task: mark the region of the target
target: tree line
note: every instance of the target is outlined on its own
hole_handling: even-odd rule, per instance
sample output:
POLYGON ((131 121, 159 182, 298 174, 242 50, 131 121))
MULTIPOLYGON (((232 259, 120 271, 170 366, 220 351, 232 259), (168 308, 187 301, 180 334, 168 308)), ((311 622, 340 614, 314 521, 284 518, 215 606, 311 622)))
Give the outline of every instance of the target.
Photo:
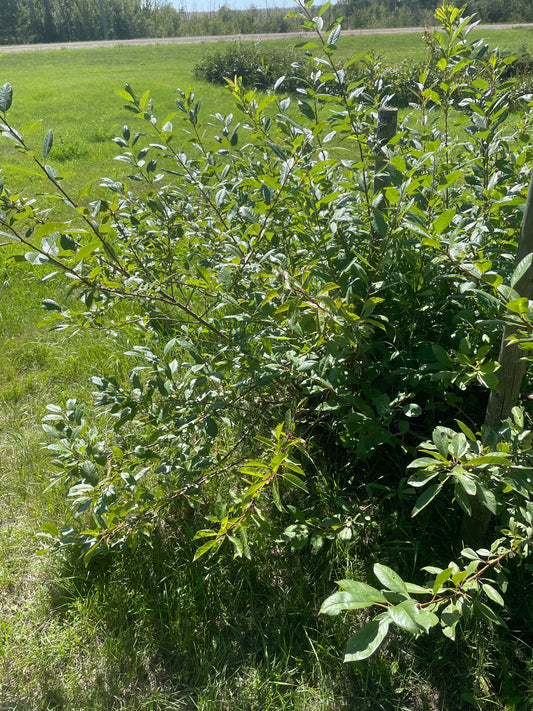
MULTIPOLYGON (((371 27, 387 27, 430 26, 435 24, 434 14, 440 3, 436 0, 343 0, 335 6, 336 15, 342 15, 344 19, 343 27, 348 28, 371 27)), ((463 2, 457 0, 454 4, 458 7, 466 6, 466 14, 475 15, 477 19, 484 23, 510 23, 533 22, 533 4, 528 0, 467 0, 463 2)))
MULTIPOLYGON (((60 41, 86 41, 102 39, 104 34, 100 5, 104 8, 107 33, 110 39, 123 39, 147 37, 190 36, 287 32, 297 30, 297 20, 286 16, 291 7, 279 8, 272 7, 260 8, 253 5, 248 10, 234 10, 224 3, 213 12, 187 12, 184 7, 179 9, 165 0, 62 0, 3 0, 0 4, 0 44, 41 43, 60 41)), ((326 13, 326 18, 344 16, 343 28, 421 26, 434 24, 434 14, 439 0, 341 0, 326 13)), ((467 12, 483 22, 533 22, 533 5, 530 0, 467 0, 467 12)))
MULTIPOLYGON (((99 0, 3 0, 0 4, 0 44, 33 43, 44 43, 60 41, 86 41, 102 39, 104 35, 99 0)), ((169 3, 158 0, 103 0, 106 27, 109 38, 114 39, 173 36, 178 33, 181 20, 180 13, 169 3)))

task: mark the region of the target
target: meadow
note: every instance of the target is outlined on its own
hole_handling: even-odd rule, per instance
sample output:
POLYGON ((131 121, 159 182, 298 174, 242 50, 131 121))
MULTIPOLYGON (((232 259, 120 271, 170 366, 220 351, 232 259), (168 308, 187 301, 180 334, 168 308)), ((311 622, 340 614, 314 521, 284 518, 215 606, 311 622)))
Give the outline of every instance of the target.
MULTIPOLYGON (((204 576, 203 561, 192 562, 194 546, 182 538, 179 526, 167 529, 137 561, 125 553, 110 564, 97 562, 89 572, 76 557, 40 555, 39 527, 51 519, 69 521, 70 509, 62 493, 49 486, 50 463, 40 444, 44 438, 40 421, 47 403, 90 394, 89 376, 102 371, 123 373, 127 367, 115 340, 87 331, 66 335, 41 327, 41 299, 54 297, 47 283, 40 282, 27 264, 10 261, 12 247, 2 247, 0 289, 0 535, 0 708, 8 710, 53 709, 217 711, 365 709, 395 711, 450 711, 470 708, 526 711, 533 703, 531 646, 504 641, 475 624, 455 646, 429 640, 392 640, 386 657, 363 664, 343 665, 340 651, 351 621, 333 627, 315 614, 321 600, 331 592, 331 569, 322 574, 312 555, 290 556, 280 552, 279 566, 291 582, 290 594, 282 584, 268 579, 269 561, 258 557, 243 571, 230 554, 221 558, 218 575, 204 576), (494 667, 507 658, 508 681, 494 667), (471 649, 471 664, 465 668, 460 660, 471 649), (513 683, 522 690, 513 703, 513 683)), ((139 94, 148 89, 160 116, 173 112, 176 87, 193 89, 202 100, 201 119, 206 126, 212 113, 229 114, 233 100, 228 90, 191 79, 194 65, 213 44, 67 50, 0 55, 0 85, 9 80, 15 92, 10 118, 15 125, 41 120, 31 137, 39 147, 48 128, 54 128, 54 146, 49 160, 83 201, 86 184, 106 176, 117 180, 127 172, 123 163, 112 161, 118 150, 112 139, 129 119, 117 94, 127 81, 139 94)), ((340 45, 343 56, 363 51, 382 55, 387 62, 424 58, 426 50, 419 35, 341 37, 340 45)), ((23 163, 7 140, 0 145, 0 167, 25 192, 39 192, 42 184, 16 170, 23 163)), ((493 45, 514 51, 524 48, 533 53, 533 30, 484 31, 483 36, 493 45)), ((359 563, 350 541, 332 567, 340 576, 356 575, 359 563)), ((411 543, 398 540, 398 556, 411 543)))

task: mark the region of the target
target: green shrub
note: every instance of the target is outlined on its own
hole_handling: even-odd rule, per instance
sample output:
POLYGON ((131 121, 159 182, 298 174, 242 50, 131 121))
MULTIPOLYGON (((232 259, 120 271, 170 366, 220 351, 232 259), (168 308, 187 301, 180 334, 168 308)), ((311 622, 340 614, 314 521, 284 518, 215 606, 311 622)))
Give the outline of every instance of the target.
POLYGON ((200 103, 191 92, 179 92, 175 113, 160 122, 147 92, 138 97, 129 85, 121 94, 138 127, 125 126, 115 141, 137 189, 103 178, 104 191, 87 208, 70 195, 47 160, 53 153, 53 131, 47 133, 39 154, 7 120, 13 92, 7 83, 0 91, 3 131, 73 211, 72 222, 51 221, 49 210, 2 186, 0 222, 4 236, 22 247, 16 259, 55 268, 50 278, 63 279, 80 299, 78 310, 47 298, 43 304, 55 328, 95 326, 111 333, 125 325, 134 336, 126 354, 133 363, 127 380, 105 373, 93 379, 99 419, 88 419, 79 401, 49 405, 44 425, 57 474, 53 479, 70 496, 78 526, 47 525, 52 547, 74 546, 87 561, 101 552, 135 548, 168 521, 176 521, 200 543, 195 557, 212 555, 225 543, 241 558, 276 548, 326 550, 371 530, 373 507, 381 506, 391 515, 382 550, 401 536, 431 563, 415 584, 404 582, 413 572, 397 557, 398 572, 382 561, 373 567, 381 589, 356 581, 340 581, 341 591, 325 602, 323 612, 379 606, 379 614, 350 642, 347 660, 364 659, 375 651, 392 625, 417 635, 439 624, 450 638, 463 614, 499 623, 487 600, 502 605, 508 561, 527 557, 533 536, 530 469, 532 433, 520 407, 501 426, 482 428, 486 397, 496 385, 502 324, 509 322, 526 349, 531 348, 533 325, 528 302, 517 291, 528 260, 515 268, 513 259, 532 155, 530 117, 523 118, 515 135, 506 130, 508 86, 500 80, 505 65, 466 38, 473 25, 447 4, 437 12, 445 30, 436 35, 438 91, 428 74, 418 79, 421 104, 388 145, 375 145, 376 103, 390 94, 377 66, 366 61, 365 75, 350 79, 351 62, 335 62, 339 23, 327 28, 301 4, 299 14, 305 27, 316 30, 325 59, 294 98, 255 94, 237 80, 230 81, 236 114, 211 116, 215 136, 207 144, 200 123, 200 103), (459 519, 472 513, 471 499, 494 515, 493 538, 484 549, 463 551, 463 562, 448 564, 451 555, 460 555, 459 519))
POLYGON ((223 49, 218 49, 209 53, 196 65, 194 73, 195 77, 212 83, 224 85, 227 80, 231 81, 236 77, 240 78, 244 87, 252 87, 262 90, 271 89, 280 77, 285 76, 282 90, 293 91, 300 85, 307 74, 302 64, 302 55, 289 47, 266 46, 262 43, 238 41, 229 44, 223 49))

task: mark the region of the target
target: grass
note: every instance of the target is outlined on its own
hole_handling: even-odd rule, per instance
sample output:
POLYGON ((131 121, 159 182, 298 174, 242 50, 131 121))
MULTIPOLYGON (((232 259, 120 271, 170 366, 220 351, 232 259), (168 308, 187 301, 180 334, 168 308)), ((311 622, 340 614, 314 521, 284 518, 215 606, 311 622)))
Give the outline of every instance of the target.
MULTIPOLYGON (((159 531, 151 548, 140 548, 135 555, 97 560, 87 570, 72 556, 39 556, 39 525, 49 520, 69 522, 69 508, 60 489, 47 489, 51 466, 39 445, 43 438, 39 423, 45 404, 73 396, 88 398, 90 373, 120 371, 124 366, 115 344, 88 333, 70 337, 38 328, 41 298, 55 298, 48 281, 40 284, 28 266, 8 262, 4 251, 0 283, 0 519, 0 708, 21 711, 37 709, 227 711, 323 711, 362 709, 393 711, 452 711, 471 708, 527 711, 533 708, 532 647, 512 634, 521 621, 509 619, 509 635, 471 626, 456 645, 437 636, 416 642, 400 636, 390 642, 384 654, 368 663, 342 665, 342 649, 357 620, 318 617, 319 602, 333 590, 333 580, 363 573, 380 542, 345 544, 345 549, 315 555, 276 548, 246 565, 224 556, 215 575, 206 576, 203 562, 192 564, 192 549, 178 524, 159 531)), ((190 86, 193 65, 205 50, 204 45, 164 46, 52 51, 0 56, 1 77, 15 88, 15 103, 10 115, 15 124, 39 117, 43 127, 34 135, 38 146, 49 126, 54 128, 55 144, 51 158, 75 190, 101 175, 119 175, 123 165, 111 162, 117 148, 109 140, 128 119, 115 92, 128 81, 139 94, 148 87, 161 114, 173 112, 174 88, 190 86)), ((342 38, 342 52, 377 51, 390 61, 424 50, 420 40, 409 35, 342 38)), ((202 113, 229 112, 232 99, 225 90, 195 82, 197 96, 207 97, 202 113)), ((517 50, 523 43, 533 52, 532 31, 484 32, 491 42, 517 50)), ((525 579, 518 577, 508 594, 521 601, 520 617, 532 619, 532 600, 519 598, 525 579)), ((0 146, 1 165, 18 161, 11 148, 0 146)), ((407 544, 402 556, 413 556, 407 544)))
MULTIPOLYGON (((175 111, 176 88, 188 89, 193 84, 196 95, 202 97, 204 118, 216 112, 230 113, 233 99, 225 89, 192 78, 194 66, 205 53, 213 48, 212 43, 181 45, 119 46, 87 50, 66 49, 24 53, 0 54, 0 82, 10 81, 14 90, 14 102, 9 119, 18 126, 29 121, 41 120, 40 128, 31 136, 33 145, 40 146, 47 130, 52 127, 54 134, 54 148, 49 160, 58 168, 70 187, 79 190, 91 179, 119 176, 121 169, 113 160, 118 150, 111 139, 120 133, 123 124, 130 119, 116 93, 128 82, 138 95, 149 89, 158 114, 163 117, 175 111)), ((345 57, 362 52, 382 56, 385 62, 393 63, 400 60, 424 61, 426 49, 419 33, 386 35, 342 36, 339 42, 340 56, 345 57)), ((523 48, 533 53, 533 31, 529 29, 491 30, 480 33, 493 45, 513 52, 523 48)), ((0 143, 0 165, 20 163, 19 159, 7 142, 0 143)), ((21 184, 35 186, 33 181, 25 176, 21 184)), ((297 45, 295 39, 282 40, 297 45)))

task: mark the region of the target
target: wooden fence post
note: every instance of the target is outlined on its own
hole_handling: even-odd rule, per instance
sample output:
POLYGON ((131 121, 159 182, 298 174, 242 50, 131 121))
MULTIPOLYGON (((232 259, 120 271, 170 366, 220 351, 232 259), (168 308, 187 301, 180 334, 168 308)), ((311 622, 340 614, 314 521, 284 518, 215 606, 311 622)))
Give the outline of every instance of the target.
MULTIPOLYGON (((521 359, 521 350, 516 343, 511 343, 507 340, 515 331, 514 325, 505 325, 498 360, 500 367, 498 371, 498 386, 490 394, 484 424, 489 427, 496 427, 511 414, 512 408, 517 404, 522 380, 525 370, 525 361, 521 359)), ((484 542, 490 519, 490 512, 481 503, 477 497, 470 497, 472 512, 471 516, 465 516, 463 523, 463 541, 469 546, 475 548, 481 546, 484 542)), ((532 175, 525 207, 515 262, 516 266, 529 254, 533 252, 533 175, 532 175)), ((533 263, 514 287, 520 296, 529 300, 533 299, 533 263)))

